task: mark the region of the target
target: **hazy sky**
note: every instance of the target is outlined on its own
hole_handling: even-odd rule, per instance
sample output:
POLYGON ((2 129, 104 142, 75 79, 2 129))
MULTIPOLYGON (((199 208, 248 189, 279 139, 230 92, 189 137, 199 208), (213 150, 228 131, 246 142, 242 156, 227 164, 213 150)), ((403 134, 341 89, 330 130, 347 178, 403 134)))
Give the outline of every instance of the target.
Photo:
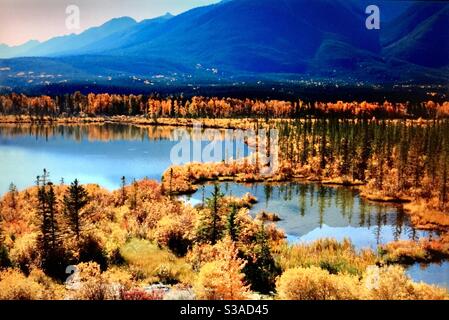
POLYGON ((11 45, 18 45, 32 39, 43 41, 55 36, 73 33, 78 33, 90 27, 100 25, 113 17, 129 16, 139 21, 145 19, 162 15, 168 12, 178 14, 192 8, 219 2, 219 0, 0 0, 0 43, 11 45), (67 17, 66 8, 70 5, 77 5, 80 10, 80 30, 67 30, 65 22, 67 17))

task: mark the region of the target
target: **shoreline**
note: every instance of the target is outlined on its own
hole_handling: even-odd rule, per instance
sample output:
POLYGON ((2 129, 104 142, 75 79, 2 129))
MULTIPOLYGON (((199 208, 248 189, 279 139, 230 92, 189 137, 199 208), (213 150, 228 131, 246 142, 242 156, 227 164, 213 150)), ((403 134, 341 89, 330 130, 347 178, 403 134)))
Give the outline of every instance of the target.
POLYGON ((200 122, 204 128, 231 129, 246 129, 253 128, 257 123, 264 126, 268 124, 276 124, 282 122, 289 122, 309 120, 313 122, 322 119, 326 120, 353 121, 356 123, 362 121, 387 121, 393 123, 405 122, 407 125, 412 124, 424 125, 433 123, 436 121, 444 121, 448 118, 437 118, 433 119, 408 117, 402 118, 386 118, 346 117, 331 116, 327 117, 318 117, 310 115, 306 115, 296 118, 282 118, 271 117, 267 119, 263 117, 256 117, 228 118, 224 117, 216 118, 204 118, 200 117, 196 118, 188 117, 162 117, 154 119, 150 117, 140 116, 117 115, 109 116, 90 116, 82 117, 72 116, 68 117, 54 116, 56 117, 46 116, 41 117, 26 115, 0 115, 0 124, 32 124, 37 125, 56 124, 61 125, 68 124, 72 125, 113 123, 126 125, 147 126, 173 126, 180 127, 191 126, 195 123, 200 122))

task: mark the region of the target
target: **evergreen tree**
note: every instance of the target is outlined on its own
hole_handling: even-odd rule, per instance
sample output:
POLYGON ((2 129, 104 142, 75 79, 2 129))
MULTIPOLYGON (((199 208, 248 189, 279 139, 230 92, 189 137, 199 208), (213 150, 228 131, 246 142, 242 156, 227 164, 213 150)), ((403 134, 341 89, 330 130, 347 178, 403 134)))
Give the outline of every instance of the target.
POLYGON ((230 212, 227 219, 227 223, 226 226, 227 232, 230 237, 232 241, 236 242, 238 239, 239 228, 236 220, 238 211, 236 205, 232 203, 230 212))
POLYGON ((350 169, 349 149, 349 142, 347 137, 346 137, 342 139, 341 144, 341 156, 340 171, 341 175, 345 176, 349 173, 350 169))
POLYGON ((360 155, 360 160, 358 161, 357 172, 358 172, 357 176, 361 181, 365 181, 366 177, 365 173, 368 167, 368 162, 370 158, 371 154, 371 134, 370 125, 367 121, 363 121, 363 135, 361 148, 360 155))
POLYGON ((169 195, 170 199, 172 198, 173 188, 172 190, 173 184, 173 168, 170 168, 170 175, 169 180, 170 178, 169 185, 169 195))
POLYGON ((88 194, 82 185, 81 186, 76 178, 71 184, 64 196, 63 201, 64 209, 63 211, 69 223, 69 227, 71 231, 76 237, 77 241, 80 238, 82 218, 81 216, 82 210, 89 202, 88 194))
POLYGON ((126 193, 126 188, 125 190, 126 184, 126 180, 125 176, 122 176, 121 179, 121 197, 120 199, 121 205, 125 204, 127 196, 126 193))
POLYGON ((49 275, 57 277, 62 277, 64 273, 65 260, 57 217, 57 202, 52 183, 48 180, 49 174, 44 168, 44 173, 42 177, 37 177, 38 195, 38 205, 37 209, 41 220, 39 238, 38 238, 42 261, 42 269, 49 275))
POLYGON ((219 185, 215 183, 214 188, 210 198, 206 199, 206 210, 203 210, 202 215, 200 218, 199 225, 197 232, 197 239, 200 241, 209 242, 214 245, 220 240, 223 235, 224 227, 220 212, 222 200, 224 196, 220 189, 219 185))
POLYGON ((302 143, 301 161, 301 165, 305 165, 307 163, 308 155, 308 147, 309 149, 308 140, 308 130, 309 126, 308 125, 310 120, 306 120, 304 123, 304 125, 302 139, 303 145, 302 143))
POLYGON ((2 268, 6 268, 11 266, 11 260, 10 262, 8 251, 5 245, 4 244, 5 238, 4 234, 3 223, 1 215, 0 216, 0 269, 2 268))
POLYGON ((281 274, 281 269, 276 263, 272 255, 264 225, 262 222, 260 229, 256 236, 256 245, 254 249, 255 257, 246 259, 249 261, 244 268, 244 272, 246 276, 246 279, 251 286, 252 290, 257 292, 266 293, 272 292, 274 290, 275 286, 276 277, 281 274))
POLYGON ((327 122, 326 120, 322 120, 321 125, 322 126, 321 128, 322 132, 320 142, 320 167, 321 169, 325 169, 326 168, 327 160, 326 162, 327 150, 327 122))
POLYGON ((445 210, 445 206, 447 205, 447 198, 448 188, 447 184, 448 176, 448 150, 446 149, 443 154, 442 159, 441 179, 440 196, 440 206, 442 210, 445 210))
POLYGON ((405 187, 406 173, 407 164, 408 160, 409 147, 408 144, 408 139, 405 139, 406 132, 405 127, 406 126, 402 126, 402 128, 401 141, 399 146, 398 167, 398 191, 403 191, 405 187))
POLYGON ((12 182, 9 187, 9 191, 8 193, 10 200, 10 207, 15 210, 17 209, 17 201, 18 193, 17 188, 12 182))

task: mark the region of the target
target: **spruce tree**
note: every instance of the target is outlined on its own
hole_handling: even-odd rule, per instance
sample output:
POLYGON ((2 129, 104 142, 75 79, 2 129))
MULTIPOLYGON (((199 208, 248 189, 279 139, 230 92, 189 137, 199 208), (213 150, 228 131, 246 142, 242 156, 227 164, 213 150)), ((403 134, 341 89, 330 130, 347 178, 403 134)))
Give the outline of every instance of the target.
POLYGON ((220 189, 219 185, 215 183, 214 188, 210 198, 206 199, 206 210, 203 211, 202 214, 197 232, 197 237, 198 241, 209 242, 214 245, 220 240, 223 235, 224 228, 224 224, 220 215, 221 204, 224 196, 220 189))
POLYGON ((239 228, 236 220, 238 211, 236 205, 232 203, 230 212, 228 216, 227 221, 226 227, 228 234, 233 242, 237 241, 238 239, 239 228))
POLYGON ((211 210, 212 214, 212 232, 211 237, 212 235, 211 242, 213 244, 215 244, 218 240, 219 235, 218 226, 220 218, 219 211, 220 207, 220 203, 222 199, 224 196, 221 192, 220 188, 218 184, 214 184, 214 190, 212 194, 212 197, 209 202, 208 205, 211 210))
POLYGON ((75 235, 77 240, 79 240, 82 226, 82 216, 81 218, 82 209, 87 205, 89 201, 88 194, 84 187, 80 185, 78 180, 76 178, 71 184, 63 198, 64 214, 66 217, 69 224, 70 231, 75 235))
POLYGON ((125 204, 126 198, 127 197, 126 192, 126 188, 125 190, 126 184, 126 180, 125 176, 122 176, 121 179, 121 197, 120 202, 121 200, 121 205, 125 204))
POLYGON ((442 162, 441 166, 442 166, 440 193, 440 206, 442 210, 444 210, 446 205, 447 205, 447 198, 448 188, 447 184, 448 176, 448 155, 449 153, 447 149, 443 152, 442 159, 441 163, 442 162))
POLYGON ((327 122, 324 118, 321 123, 321 130, 320 149, 320 168, 324 170, 326 168, 327 160, 326 162, 327 150, 327 122))
POLYGON ((9 187, 9 191, 8 194, 10 198, 10 207, 15 210, 16 208, 17 210, 17 201, 18 193, 17 188, 12 182, 9 187))
POLYGON ((44 173, 42 177, 37 177, 38 195, 38 205, 37 210, 39 214, 41 222, 40 227, 40 233, 38 238, 42 262, 43 269, 48 275, 56 277, 62 277, 64 273, 65 260, 64 255, 57 216, 57 201, 53 186, 53 185, 49 180, 49 173, 44 169, 44 173))
POLYGON ((244 272, 246 276, 246 280, 251 284, 251 289, 254 291, 264 293, 269 293, 274 290, 276 277, 282 272, 274 259, 269 245, 268 236, 265 229, 264 223, 262 222, 259 230, 256 236, 256 245, 254 249, 255 258, 249 258, 247 263, 244 268, 244 272))
POLYGON ((11 266, 11 260, 10 262, 8 251, 5 245, 4 244, 5 239, 3 225, 3 221, 1 215, 0 216, 0 269, 2 268, 6 268, 11 266))

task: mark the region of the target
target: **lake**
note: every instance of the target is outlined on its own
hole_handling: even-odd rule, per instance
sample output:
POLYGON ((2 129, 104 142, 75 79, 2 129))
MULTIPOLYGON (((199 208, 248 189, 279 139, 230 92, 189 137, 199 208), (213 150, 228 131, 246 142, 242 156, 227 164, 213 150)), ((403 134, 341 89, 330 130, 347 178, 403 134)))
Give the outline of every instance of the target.
MULTIPOLYGON (((346 187, 333 187, 309 183, 285 183, 276 185, 256 184, 251 185, 225 182, 220 184, 220 189, 225 194, 241 197, 248 192, 257 197, 258 201, 249 211, 253 216, 262 211, 277 213, 282 220, 277 222, 277 226, 284 230, 290 243, 310 242, 325 237, 331 237, 340 240, 349 237, 357 249, 368 248, 376 250, 377 246, 391 241, 405 239, 415 240, 429 235, 430 233, 413 229, 407 215, 400 206, 385 205, 366 201, 359 196, 356 190, 346 187)), ((184 197, 193 204, 200 203, 212 193, 213 185, 209 184, 201 187, 194 195, 184 197)))
MULTIPOLYGON (((96 183, 110 190, 119 188, 121 177, 125 176, 128 182, 146 177, 160 181, 162 174, 172 163, 170 158, 171 150, 179 142, 172 139, 175 128, 163 127, 142 127, 116 124, 36 126, 28 125, 5 125, 0 125, 0 194, 6 193, 11 182, 22 189, 35 183, 36 176, 46 167, 53 182, 58 183, 62 179, 67 183, 77 178, 82 183, 96 183)), ((309 242, 326 236, 338 239, 350 238, 356 248, 375 248, 380 244, 400 239, 418 239, 430 234, 412 228, 409 219, 400 206, 384 205, 373 203, 362 199, 354 189, 343 187, 332 187, 313 184, 287 183, 279 185, 220 183, 223 193, 241 196, 248 192, 256 196, 259 201, 251 210, 252 216, 263 210, 277 213, 282 219, 277 225, 285 231, 290 243, 309 242)), ((426 270, 413 265, 408 271, 413 279, 448 286, 447 276, 449 269, 448 263, 441 265, 432 265, 426 270)), ((194 194, 185 198, 193 204, 199 203, 209 196, 213 185, 205 185, 194 194)), ((216 155, 216 161, 221 161, 241 148, 243 141, 236 141, 231 150, 227 149, 216 155)), ((209 143, 208 139, 188 131, 193 146, 193 141, 200 141, 202 147, 209 143)), ((235 157, 248 155, 251 151, 245 145, 243 154, 235 157)))
MULTIPOLYGON (((167 127, 141 127, 129 125, 112 124, 92 125, 58 125, 54 126, 10 125, 0 125, 0 154, 1 158, 0 175, 0 195, 8 190, 10 183, 14 183, 18 188, 22 189, 34 184, 37 177, 45 167, 50 173, 50 179, 55 183, 59 183, 62 179, 67 183, 72 181, 76 178, 82 183, 96 183, 110 190, 119 188, 121 176, 125 176, 128 182, 146 177, 160 181, 163 172, 172 164, 170 157, 172 148, 178 144, 180 140, 172 140, 174 130, 188 134, 191 151, 195 147, 195 143, 199 142, 202 149, 211 142, 206 137, 190 130, 167 127)), ((248 155, 250 151, 243 141, 236 139, 232 145, 223 145, 221 152, 210 156, 215 161, 221 161, 234 155, 238 158, 248 155), (242 150, 240 155, 237 150, 242 150)))

